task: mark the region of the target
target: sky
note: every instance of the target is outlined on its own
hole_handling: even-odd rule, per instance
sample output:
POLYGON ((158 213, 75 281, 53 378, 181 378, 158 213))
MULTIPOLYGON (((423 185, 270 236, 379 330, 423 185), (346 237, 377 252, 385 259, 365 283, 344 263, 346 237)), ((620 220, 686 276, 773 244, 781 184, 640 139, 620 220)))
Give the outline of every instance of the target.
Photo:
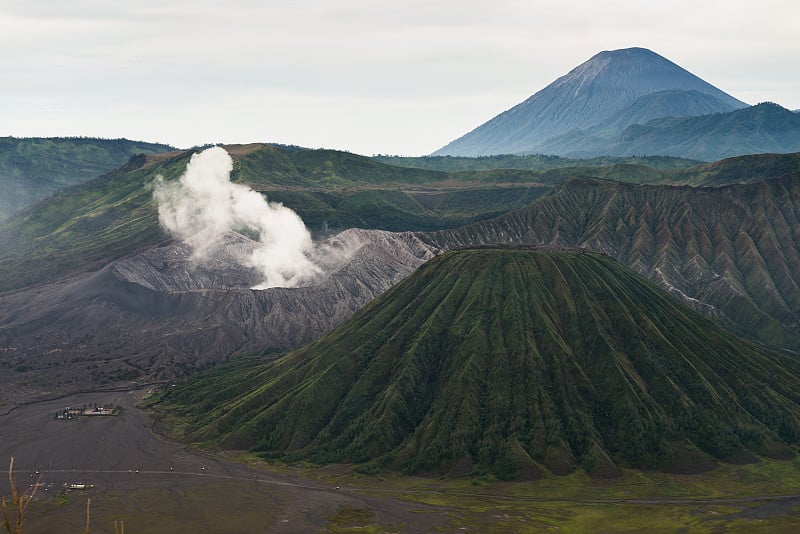
POLYGON ((424 155, 435 150, 523 100, 600 51, 639 46, 653 50, 737 98, 751 104, 770 100, 790 109, 800 109, 800 3, 795 0, 726 1, 613 0, 593 1, 535 0, 402 0, 296 1, 55 0, 1 0, 0 7, 1 136, 83 136, 134 139, 166 143, 182 148, 209 143, 269 142, 340 149, 362 154, 424 155))

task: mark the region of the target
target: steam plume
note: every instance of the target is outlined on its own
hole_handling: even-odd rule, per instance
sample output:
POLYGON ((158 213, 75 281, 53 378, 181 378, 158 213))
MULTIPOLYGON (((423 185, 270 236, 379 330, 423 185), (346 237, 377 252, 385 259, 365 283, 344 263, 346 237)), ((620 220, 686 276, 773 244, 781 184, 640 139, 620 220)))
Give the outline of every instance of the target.
POLYGON ((257 269, 263 280, 255 289, 274 287, 293 287, 311 280, 322 271, 306 255, 312 247, 311 236, 300 217, 292 210, 278 203, 267 202, 262 195, 246 186, 232 183, 229 176, 234 164, 229 154, 222 147, 213 147, 192 156, 184 174, 175 182, 165 182, 161 176, 156 177, 154 196, 158 204, 159 222, 168 232, 192 246, 194 256, 200 259, 211 257, 221 244, 226 232, 236 231, 254 238, 257 242, 251 256, 242 259, 243 265, 257 269))

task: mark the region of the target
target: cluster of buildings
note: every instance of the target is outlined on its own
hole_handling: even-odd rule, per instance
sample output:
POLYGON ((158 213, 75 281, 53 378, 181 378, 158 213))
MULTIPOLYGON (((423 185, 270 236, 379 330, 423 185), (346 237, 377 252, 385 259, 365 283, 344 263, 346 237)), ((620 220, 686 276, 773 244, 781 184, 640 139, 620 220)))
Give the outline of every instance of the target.
POLYGON ((92 406, 72 407, 68 406, 64 409, 56 412, 55 417, 58 420, 70 420, 75 419, 80 416, 108 416, 117 415, 118 413, 117 407, 113 405, 101 405, 95 404, 92 406))

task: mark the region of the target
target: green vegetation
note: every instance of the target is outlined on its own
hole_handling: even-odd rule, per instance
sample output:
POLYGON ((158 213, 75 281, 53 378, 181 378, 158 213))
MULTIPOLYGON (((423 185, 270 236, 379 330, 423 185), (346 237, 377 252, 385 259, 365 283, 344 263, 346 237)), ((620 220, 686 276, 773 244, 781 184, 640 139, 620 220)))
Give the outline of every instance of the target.
MULTIPOLYGON (((619 532, 674 532, 685 528, 692 532, 796 532, 798 497, 780 498, 796 495, 800 477, 798 461, 765 460, 747 465, 724 464, 713 471, 695 475, 680 475, 626 470, 616 479, 592 479, 582 472, 523 482, 502 482, 485 475, 452 479, 412 477, 383 472, 378 476, 366 476, 337 467, 323 468, 271 463, 265 470, 286 474, 300 481, 312 480, 331 489, 341 484, 340 493, 359 504, 340 505, 316 521, 330 532, 356 532, 457 531, 462 527, 473 532, 540 532, 545 530, 619 532), (386 525, 376 517, 385 511, 409 506, 428 528, 413 523, 386 525)), ((292 513, 303 516, 321 512, 322 505, 311 512, 296 493, 281 496, 280 487, 248 481, 216 480, 212 483, 187 483, 179 487, 151 487, 130 491, 105 491, 92 494, 92 522, 97 531, 111 531, 110 526, 122 518, 129 532, 167 533, 182 532, 257 532, 288 527, 283 518, 292 513)), ((62 507, 55 498, 33 502, 25 532, 84 532, 85 499, 76 499, 62 507)), ((289 516, 288 524, 297 527, 296 517, 289 516)))
POLYGON ((797 173, 800 168, 800 153, 785 154, 758 154, 727 158, 714 163, 703 163, 699 161, 665 156, 619 157, 608 156, 582 159, 572 159, 555 156, 534 155, 530 156, 506 155, 478 157, 434 156, 413 158, 393 156, 378 156, 377 160, 385 163, 424 169, 450 171, 463 171, 513 169, 535 171, 535 176, 544 184, 555 185, 572 178, 584 176, 641 184, 662 184, 704 186, 720 186, 738 183, 747 183, 778 178, 797 173))
POLYGON ((323 469, 306 466, 270 463, 267 469, 344 487, 361 488, 361 492, 378 497, 389 495, 450 511, 446 531, 462 528, 483 532, 538 532, 557 529, 569 532, 673 532, 688 528, 690 532, 795 532, 797 515, 800 510, 797 488, 800 483, 800 464, 796 461, 779 461, 764 459, 757 463, 745 465, 722 464, 711 472, 689 475, 623 470, 622 476, 611 479, 592 478, 580 471, 564 476, 546 476, 540 480, 508 483, 483 475, 451 479, 412 477, 384 472, 375 477, 346 472, 337 466, 323 469))
POLYGON ((378 534, 390 531, 383 527, 374 525, 374 513, 368 509, 360 508, 356 508, 344 505, 340 505, 336 512, 329 517, 327 528, 328 532, 337 534, 354 533, 371 533, 378 534))
POLYGON ((0 284, 0 291, 22 287, 79 269, 95 269, 114 259, 163 240, 164 236, 159 226, 150 184, 157 173, 174 179, 182 173, 188 158, 188 153, 176 158, 135 156, 123 167, 99 178, 61 191, 0 225, 0 242, 2 246, 0 257, 0 269, 4 274, 0 284))
POLYGON ((99 176, 121 166, 136 154, 153 154, 174 150, 165 145, 120 139, 70 138, 24 138, 2 137, 0 141, 0 221, 13 213, 65 187, 78 184, 99 176))
POLYGON ((790 154, 758 154, 747 156, 728 158, 699 167, 694 178, 688 178, 689 170, 685 170, 687 177, 686 183, 707 186, 719 186, 737 183, 749 183, 761 180, 769 180, 793 175, 797 176, 800 171, 800 152, 790 154))
POLYGON ((168 424, 181 426, 183 440, 236 449, 248 448, 268 458, 361 464, 365 473, 394 468, 408 473, 491 474, 501 479, 538 478, 549 472, 565 475, 579 467, 597 477, 619 476, 621 467, 659 468, 672 472, 698 472, 713 468, 713 458, 745 463, 756 460, 752 453, 781 458, 794 456, 791 447, 800 443, 800 362, 739 339, 693 312, 631 270, 602 255, 587 252, 492 248, 451 251, 434 259, 322 339, 268 363, 238 362, 209 372, 165 392, 154 409, 169 416, 168 424))
MULTIPOLYGON (((228 146, 235 161, 232 179, 263 191, 269 199, 279 201, 296 210, 314 232, 337 231, 351 226, 392 230, 426 230, 448 228, 494 216, 525 205, 546 191, 527 171, 471 173, 465 176, 387 166, 361 156, 329 150, 312 151, 279 149, 268 145, 228 146), (439 201, 428 202, 433 193, 440 194, 439 201), (514 185, 507 189, 505 179, 514 185)), ((0 225, 0 269, 5 275, 0 280, 0 292, 23 287, 75 271, 95 269, 110 261, 167 238, 159 226, 151 186, 154 176, 161 174, 169 181, 183 174, 191 152, 185 151, 175 154, 133 157, 126 165, 99 178, 61 191, 0 225)))
POLYGON ((415 230, 420 231, 450 228, 493 217, 526 206, 550 190, 546 187, 533 186, 505 187, 477 187, 462 189, 389 190, 381 189, 370 189, 356 192, 277 190, 264 193, 270 201, 280 202, 294 209, 313 232, 355 227, 399 231, 415 230))
MULTIPOLYGON (((239 145, 227 147, 234 159, 233 179, 262 191, 269 197, 296 210, 316 235, 351 227, 421 231, 447 229, 496 217, 539 201, 545 214, 551 201, 541 197, 552 186, 579 176, 596 176, 639 183, 674 182, 697 184, 775 178, 797 167, 798 155, 766 155, 738 158, 687 169, 658 170, 631 162, 592 167, 564 167, 544 171, 497 169, 445 172, 395 167, 366 157, 330 150, 301 150, 264 145, 239 145)), ((159 226, 150 184, 157 173, 173 180, 183 172, 191 152, 135 157, 122 167, 88 183, 65 189, 0 225, 0 292, 44 282, 70 273, 91 270, 167 238, 159 226)), ((792 347, 792 333, 786 333, 783 325, 791 323, 770 312, 764 317, 762 299, 775 300, 765 293, 754 303, 746 303, 747 316, 727 322, 743 333, 757 336, 779 346, 792 347)), ((580 212, 567 206, 560 213, 585 230, 580 212)), ((664 189, 666 196, 685 193, 664 189)), ((675 163, 663 157, 662 168, 675 163)), ((661 160, 649 158, 642 160, 655 165, 661 160)), ((498 240, 478 243, 505 242, 505 237, 498 240)), ((618 247, 621 253, 631 247, 618 247)), ((619 255, 621 261, 634 265, 619 255)), ((575 199, 580 204, 588 199, 575 199)))
POLYGON ((383 163, 404 167, 442 171, 469 171, 499 169, 509 169, 543 171, 555 169, 577 167, 599 167, 622 164, 647 166, 653 169, 666 170, 694 167, 702 162, 695 160, 662 156, 621 157, 605 156, 582 159, 575 159, 552 155, 519 155, 506 154, 499 155, 475 157, 453 156, 434 156, 408 157, 381 155, 373 158, 383 163))
POLYGON ((225 146, 235 161, 232 180, 247 184, 258 190, 275 188, 288 189, 303 189, 336 190, 374 186, 382 187, 415 184, 437 184, 450 180, 450 174, 445 172, 434 172, 382 164, 370 158, 346 152, 325 149, 313 150, 288 150, 264 144, 225 146))

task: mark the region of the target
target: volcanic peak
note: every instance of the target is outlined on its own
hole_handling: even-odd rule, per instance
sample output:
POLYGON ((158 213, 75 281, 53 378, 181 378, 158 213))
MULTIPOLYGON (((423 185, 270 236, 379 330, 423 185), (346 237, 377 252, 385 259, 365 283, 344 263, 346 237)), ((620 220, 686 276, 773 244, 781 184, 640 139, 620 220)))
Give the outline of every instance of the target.
POLYGON ((698 315, 626 267, 600 254, 581 251, 495 247, 452 251, 436 257, 320 340, 271 362, 216 371, 167 392, 167 410, 187 416, 186 439, 257 451, 268 456, 319 462, 351 462, 416 472, 460 474, 488 470, 502 478, 537 477, 545 470, 562 474, 580 466, 596 476, 615 475, 622 466, 691 471, 714 466, 713 458, 754 462, 753 453, 785 457, 800 439, 800 363, 739 339, 698 315))

